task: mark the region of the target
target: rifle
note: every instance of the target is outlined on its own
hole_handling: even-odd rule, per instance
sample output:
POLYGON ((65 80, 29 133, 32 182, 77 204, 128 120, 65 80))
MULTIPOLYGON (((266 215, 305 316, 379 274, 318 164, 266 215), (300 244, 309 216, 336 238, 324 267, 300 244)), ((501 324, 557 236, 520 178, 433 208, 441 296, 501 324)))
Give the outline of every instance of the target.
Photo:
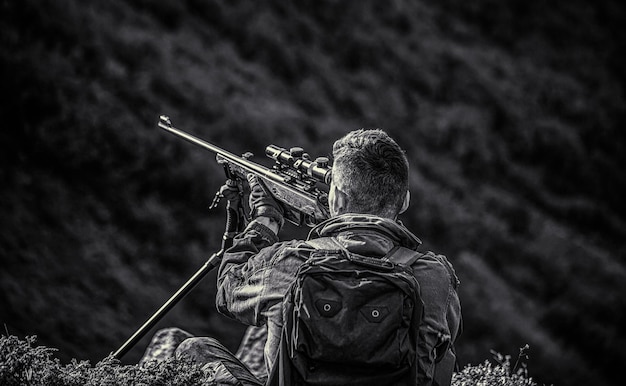
POLYGON ((284 219, 297 226, 304 224, 312 226, 329 218, 328 199, 328 188, 331 178, 331 170, 328 159, 321 156, 312 161, 302 148, 294 147, 289 150, 273 145, 266 146, 266 155, 276 161, 272 169, 250 161, 251 153, 247 153, 240 157, 201 139, 174 127, 167 116, 161 115, 158 123, 158 127, 216 154, 216 161, 223 166, 227 178, 226 183, 216 194, 211 206, 215 207, 221 198, 227 198, 227 210, 226 228, 223 236, 221 249, 210 257, 201 268, 160 307, 112 356, 117 359, 121 359, 161 318, 183 298, 214 268, 218 266, 224 253, 232 244, 232 240, 241 229, 246 218, 241 201, 243 194, 243 185, 249 173, 255 174, 265 184, 273 198, 282 205, 284 210, 284 219))
MULTIPOLYGON (((188 141, 216 154, 216 159, 218 163, 224 166, 227 179, 245 181, 249 173, 255 174, 265 184, 273 198, 283 206, 284 212, 284 219, 297 226, 304 224, 308 226, 313 226, 329 218, 328 199, 328 189, 331 179, 331 170, 328 157, 319 157, 313 160, 299 147, 293 147, 288 150, 274 145, 267 146, 265 150, 267 156, 276 162, 271 169, 257 163, 250 161, 251 153, 247 153, 240 157, 172 126, 170 119, 166 116, 162 115, 157 126, 188 141)), ((217 201, 220 195, 219 191, 216 196, 217 201)))

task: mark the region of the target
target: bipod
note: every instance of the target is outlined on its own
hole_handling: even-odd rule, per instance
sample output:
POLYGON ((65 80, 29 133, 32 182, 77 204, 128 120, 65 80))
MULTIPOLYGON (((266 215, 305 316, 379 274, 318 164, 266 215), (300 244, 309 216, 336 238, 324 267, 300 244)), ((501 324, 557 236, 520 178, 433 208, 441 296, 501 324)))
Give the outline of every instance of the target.
POLYGON ((223 255, 227 249, 231 247, 233 238, 238 234, 245 219, 242 203, 243 191, 241 183, 234 179, 229 178, 217 193, 210 207, 214 208, 222 197, 228 200, 226 208, 227 213, 225 231, 222 240, 221 249, 212 255, 200 269, 163 304, 119 349, 112 354, 114 358, 119 360, 143 338, 159 320, 160 320, 202 280, 210 271, 219 266, 223 255))

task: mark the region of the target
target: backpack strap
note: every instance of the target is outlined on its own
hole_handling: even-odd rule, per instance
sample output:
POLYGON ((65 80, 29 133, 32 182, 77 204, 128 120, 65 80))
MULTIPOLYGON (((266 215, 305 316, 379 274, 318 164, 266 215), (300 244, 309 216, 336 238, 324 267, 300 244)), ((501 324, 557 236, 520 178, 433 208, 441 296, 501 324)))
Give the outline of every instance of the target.
POLYGON ((390 250, 384 258, 392 262, 392 263, 409 267, 416 261, 424 255, 417 251, 409 249, 405 247, 400 246, 396 246, 390 250))

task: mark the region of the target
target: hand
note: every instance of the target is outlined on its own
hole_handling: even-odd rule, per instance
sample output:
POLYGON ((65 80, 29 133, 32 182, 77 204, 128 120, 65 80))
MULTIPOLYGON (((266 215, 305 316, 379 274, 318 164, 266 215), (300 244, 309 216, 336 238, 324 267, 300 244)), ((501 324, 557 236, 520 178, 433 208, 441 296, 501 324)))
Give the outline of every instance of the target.
POLYGON ((282 207, 272 196, 268 191, 264 183, 255 174, 248 174, 247 177, 250 188, 249 204, 252 218, 264 216, 262 217, 268 217, 278 223, 280 229, 284 222, 283 214, 284 212, 282 207))

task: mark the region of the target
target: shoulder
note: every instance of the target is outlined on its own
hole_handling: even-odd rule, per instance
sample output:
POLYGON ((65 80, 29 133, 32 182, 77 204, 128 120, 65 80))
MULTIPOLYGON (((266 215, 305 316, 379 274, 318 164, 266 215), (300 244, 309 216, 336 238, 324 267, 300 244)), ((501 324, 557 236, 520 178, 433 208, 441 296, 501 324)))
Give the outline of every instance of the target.
POLYGON ((297 262, 304 262, 309 257, 310 253, 314 248, 306 243, 304 240, 291 240, 279 242, 268 247, 261 251, 270 262, 272 266, 279 264, 285 264, 286 261, 294 260, 297 262))
POLYGON ((427 251, 425 252, 417 252, 422 255, 412 265, 414 273, 418 279, 427 278, 449 281, 453 288, 457 288, 460 282, 452 265, 444 255, 438 254, 431 251, 427 251))
POLYGON ((313 249, 300 240, 292 240, 277 243, 261 251, 258 255, 264 255, 262 263, 262 274, 264 278, 264 285, 268 287, 279 288, 278 292, 284 292, 294 279, 300 266, 309 258, 310 254, 313 249))

